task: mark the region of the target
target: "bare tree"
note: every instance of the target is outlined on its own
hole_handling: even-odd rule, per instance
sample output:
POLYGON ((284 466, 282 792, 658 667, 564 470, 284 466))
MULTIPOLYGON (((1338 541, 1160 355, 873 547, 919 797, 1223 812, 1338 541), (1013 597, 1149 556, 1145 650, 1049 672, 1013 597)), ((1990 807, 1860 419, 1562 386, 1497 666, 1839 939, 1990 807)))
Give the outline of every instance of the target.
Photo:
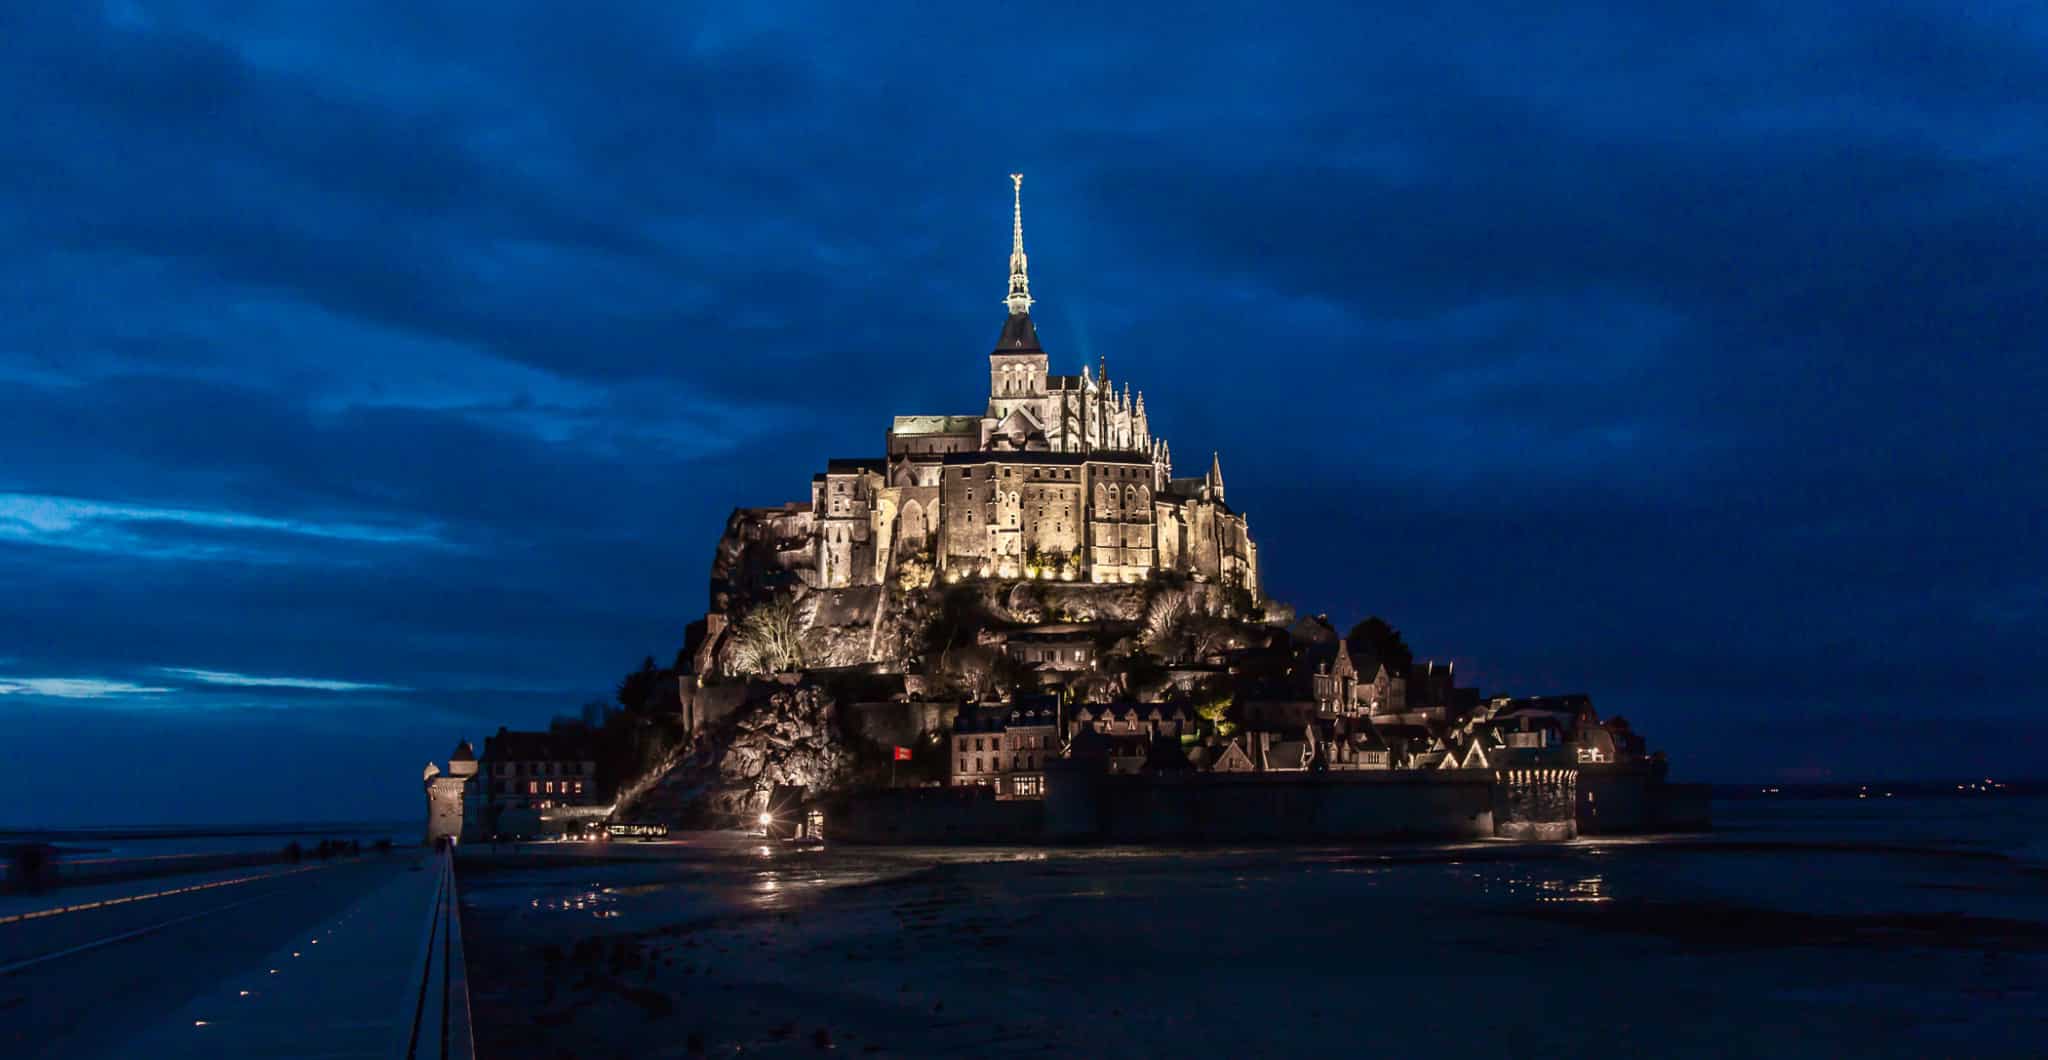
POLYGON ((757 606, 739 621, 735 630, 735 644, 728 658, 728 672, 737 675, 785 672, 802 668, 804 661, 794 603, 787 597, 780 596, 757 606))

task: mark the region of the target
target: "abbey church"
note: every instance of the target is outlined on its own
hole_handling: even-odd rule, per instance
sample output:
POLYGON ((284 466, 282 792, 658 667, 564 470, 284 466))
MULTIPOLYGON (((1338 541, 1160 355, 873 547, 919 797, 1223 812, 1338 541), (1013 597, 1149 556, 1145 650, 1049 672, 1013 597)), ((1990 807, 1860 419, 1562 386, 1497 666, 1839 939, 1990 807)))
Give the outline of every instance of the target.
POLYGON ((895 416, 880 459, 833 460, 813 479, 810 511, 785 510, 783 532, 810 538, 814 568, 797 572, 812 586, 831 588, 883 584, 908 565, 950 582, 968 577, 1035 578, 1111 583, 1140 581, 1166 570, 1258 593, 1256 551, 1243 516, 1228 506, 1218 457, 1199 477, 1173 478, 1170 446, 1150 429, 1144 395, 1113 384, 1105 364, 1092 374, 1053 375, 1033 325, 1021 213, 1021 175, 1013 174, 1013 234, 1006 319, 989 360, 989 400, 981 414, 895 416))

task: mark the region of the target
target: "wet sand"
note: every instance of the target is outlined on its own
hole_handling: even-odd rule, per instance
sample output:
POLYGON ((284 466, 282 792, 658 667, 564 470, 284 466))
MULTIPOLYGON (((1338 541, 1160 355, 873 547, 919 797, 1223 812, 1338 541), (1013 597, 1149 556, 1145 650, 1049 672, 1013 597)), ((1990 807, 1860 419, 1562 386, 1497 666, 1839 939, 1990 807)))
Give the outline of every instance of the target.
POLYGON ((1980 846, 1834 840, 1819 832, 1572 843, 1226 850, 803 850, 729 836, 609 850, 587 859, 565 845, 469 859, 462 870, 475 1016, 482 1055, 586 1058, 757 1054, 964 1055, 1284 1056, 1316 1051, 1537 1055, 2037 1055, 2048 1036, 2048 882, 2039 868, 1980 846))

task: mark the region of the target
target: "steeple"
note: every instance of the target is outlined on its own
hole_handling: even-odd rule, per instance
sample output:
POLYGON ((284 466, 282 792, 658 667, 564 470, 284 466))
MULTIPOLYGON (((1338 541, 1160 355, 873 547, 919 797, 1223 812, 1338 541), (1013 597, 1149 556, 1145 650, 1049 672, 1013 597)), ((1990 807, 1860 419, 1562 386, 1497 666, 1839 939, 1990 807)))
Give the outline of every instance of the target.
POLYGON ((1011 315, 1028 313, 1033 301, 1028 288, 1028 264, 1023 241, 1021 215, 1021 173, 1012 173, 1013 189, 1013 245, 1010 261, 1009 293, 1005 299, 1011 315))
POLYGON ((1224 499, 1224 486, 1222 474, 1220 470, 1220 455, 1212 450, 1212 466, 1208 473, 1206 486, 1215 500, 1220 501, 1224 499))
POLYGON ((1009 313, 999 338, 995 352, 1035 352, 1041 349, 1028 311, 1033 302, 1028 289, 1027 259, 1023 247, 1021 216, 1021 173, 1013 173, 1013 246, 1010 262, 1009 292, 1005 300, 1009 313))

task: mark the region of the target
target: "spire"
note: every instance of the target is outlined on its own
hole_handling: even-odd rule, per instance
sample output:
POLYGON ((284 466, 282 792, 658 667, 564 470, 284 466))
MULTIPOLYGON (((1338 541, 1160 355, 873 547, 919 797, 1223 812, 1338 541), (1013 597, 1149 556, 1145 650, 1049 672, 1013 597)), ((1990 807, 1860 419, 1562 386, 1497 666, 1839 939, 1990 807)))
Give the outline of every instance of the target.
POLYGON ((1209 471, 1207 484, 1215 499, 1222 500, 1224 495, 1224 486, 1222 474, 1220 470, 1220 455, 1212 450, 1212 465, 1209 471))
POLYGON ((1010 313, 1016 315, 1028 313, 1033 302, 1028 289, 1027 259, 1024 249, 1021 218, 1021 173, 1012 173, 1013 189, 1013 247, 1010 259, 1010 271, 1009 290, 1006 300, 1010 313))

